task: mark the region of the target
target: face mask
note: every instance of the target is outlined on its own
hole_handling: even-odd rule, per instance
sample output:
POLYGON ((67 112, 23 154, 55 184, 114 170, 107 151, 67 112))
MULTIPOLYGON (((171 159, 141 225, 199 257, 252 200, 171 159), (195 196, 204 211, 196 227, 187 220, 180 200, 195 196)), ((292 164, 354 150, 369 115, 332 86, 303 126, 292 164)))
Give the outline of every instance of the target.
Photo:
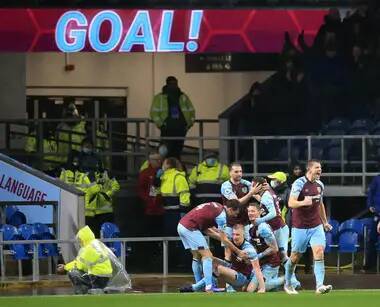
POLYGON ((215 158, 209 158, 205 160, 206 164, 208 167, 212 167, 216 165, 217 161, 215 158))
POLYGON ((166 157, 168 153, 168 150, 166 146, 160 146, 158 151, 160 156, 162 157, 166 157))
POLYGON ((280 183, 278 181, 274 180, 273 179, 270 183, 270 186, 274 189, 280 185, 280 183))
POLYGON ((88 154, 92 152, 92 149, 90 148, 83 148, 82 151, 86 154, 88 154))

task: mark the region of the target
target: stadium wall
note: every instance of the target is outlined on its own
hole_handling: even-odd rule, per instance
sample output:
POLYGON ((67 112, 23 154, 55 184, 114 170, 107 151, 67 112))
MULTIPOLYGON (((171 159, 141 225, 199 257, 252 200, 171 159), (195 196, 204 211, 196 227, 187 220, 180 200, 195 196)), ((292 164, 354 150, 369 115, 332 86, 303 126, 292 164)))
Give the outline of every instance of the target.
POLYGON ((197 111, 197 118, 216 118, 226 108, 236 101, 247 92, 254 81, 264 81, 272 72, 197 73, 185 73, 185 54, 170 54, 132 53, 128 54, 114 53, 103 54, 97 53, 77 53, 69 55, 69 63, 75 65, 75 70, 70 72, 64 70, 65 61, 63 53, 29 53, 26 57, 26 86, 117 86, 128 87, 129 91, 128 104, 128 116, 133 117, 146 117, 154 94, 160 91, 168 75, 173 75, 178 78, 181 89, 189 95, 194 104, 197 111))

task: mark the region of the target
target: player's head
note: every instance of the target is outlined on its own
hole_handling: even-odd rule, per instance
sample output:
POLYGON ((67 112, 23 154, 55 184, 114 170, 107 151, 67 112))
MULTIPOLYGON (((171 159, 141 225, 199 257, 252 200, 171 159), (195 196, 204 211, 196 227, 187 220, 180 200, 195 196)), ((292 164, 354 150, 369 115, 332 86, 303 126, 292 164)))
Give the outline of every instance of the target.
POLYGON ((241 206, 239 201, 236 199, 231 199, 233 200, 228 200, 225 202, 226 212, 228 217, 235 217, 239 214, 240 206, 241 206))
POLYGON ((230 179, 234 182, 237 182, 241 180, 243 175, 242 171, 242 167, 241 164, 235 162, 231 164, 229 170, 230 175, 230 179))
POLYGON ((177 164, 176 158, 172 157, 170 157, 165 159, 162 165, 162 168, 164 171, 169 169, 176 168, 177 164))
POLYGON ((162 164, 162 158, 160 154, 155 152, 154 152, 149 155, 149 161, 150 165, 154 168, 159 168, 162 164))
POLYGON ((240 245, 244 242, 245 237, 244 236, 244 226, 240 224, 237 224, 233 226, 232 237, 232 239, 235 244, 239 246, 240 245))
POLYGON ((252 221, 258 218, 260 218, 261 214, 261 208, 260 204, 256 199, 252 198, 249 202, 248 207, 248 216, 250 221, 252 221))
POLYGON ((320 161, 315 159, 312 159, 307 162, 307 171, 308 179, 311 181, 319 180, 321 176, 322 172, 321 162, 320 161))
POLYGON ((265 178, 260 176, 255 176, 257 177, 253 177, 252 182, 253 186, 254 185, 258 184, 263 186, 265 188, 259 193, 260 195, 263 194, 265 191, 267 186, 268 186, 267 182, 265 178))

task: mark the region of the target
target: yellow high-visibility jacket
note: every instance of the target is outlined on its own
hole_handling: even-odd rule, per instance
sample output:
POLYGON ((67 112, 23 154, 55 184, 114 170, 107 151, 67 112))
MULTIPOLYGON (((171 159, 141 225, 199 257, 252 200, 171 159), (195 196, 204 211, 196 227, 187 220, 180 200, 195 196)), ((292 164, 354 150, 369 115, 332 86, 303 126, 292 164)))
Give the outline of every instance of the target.
POLYGON ((109 257, 109 253, 104 244, 97 240, 89 227, 86 226, 78 231, 77 238, 79 240, 81 247, 77 256, 74 260, 70 262, 65 265, 65 270, 70 271, 74 269, 80 270, 86 272, 91 275, 106 277, 111 277, 113 271, 111 262, 109 257))

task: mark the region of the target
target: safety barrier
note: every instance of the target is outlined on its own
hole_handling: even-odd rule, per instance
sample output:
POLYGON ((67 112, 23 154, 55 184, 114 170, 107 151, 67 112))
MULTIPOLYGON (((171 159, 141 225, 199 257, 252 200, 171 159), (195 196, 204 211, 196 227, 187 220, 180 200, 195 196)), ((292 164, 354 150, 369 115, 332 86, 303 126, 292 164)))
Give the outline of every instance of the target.
MULTIPOLYGON (((40 281, 39 266, 39 260, 38 249, 40 244, 74 244, 79 242, 73 239, 69 240, 14 240, 4 241, 2 234, 0 231, 0 252, 1 270, 1 274, 3 281, 5 278, 5 254, 4 245, 17 244, 24 244, 33 245, 32 268, 32 281, 40 281)), ((181 241, 179 237, 141 237, 137 238, 122 238, 102 239, 98 239, 104 243, 115 242, 121 242, 121 254, 120 259, 122 264, 125 266, 126 254, 126 243, 131 242, 163 242, 163 276, 167 277, 169 272, 168 261, 168 252, 169 242, 176 241, 181 241)))

